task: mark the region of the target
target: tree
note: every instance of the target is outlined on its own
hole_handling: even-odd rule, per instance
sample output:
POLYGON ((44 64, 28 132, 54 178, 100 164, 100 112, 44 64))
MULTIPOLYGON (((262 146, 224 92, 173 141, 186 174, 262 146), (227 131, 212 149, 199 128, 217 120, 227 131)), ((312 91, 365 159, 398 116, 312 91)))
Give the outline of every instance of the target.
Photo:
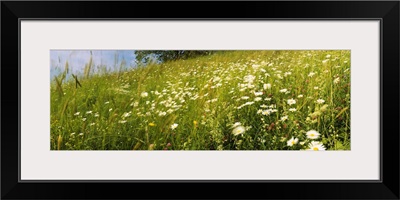
POLYGON ((200 56, 210 55, 216 52, 217 51, 205 50, 141 50, 139 51, 135 51, 136 58, 139 63, 141 63, 148 64, 148 63, 153 61, 158 62, 164 62, 177 60, 181 59, 185 59, 192 58, 200 56))

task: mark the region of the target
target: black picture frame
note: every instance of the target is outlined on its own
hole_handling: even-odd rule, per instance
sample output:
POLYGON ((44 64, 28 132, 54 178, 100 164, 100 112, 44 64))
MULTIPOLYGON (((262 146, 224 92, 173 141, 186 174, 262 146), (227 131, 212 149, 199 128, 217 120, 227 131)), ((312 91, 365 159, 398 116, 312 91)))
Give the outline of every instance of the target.
POLYGON ((205 198, 246 199, 257 198, 264 199, 399 199, 399 57, 399 1, 231 1, 156 1, 84 1, 1 1, 1 134, 1 199, 170 199, 201 199, 205 198), (379 19, 381 23, 381 49, 380 53, 381 63, 381 112, 381 181, 339 181, 335 182, 313 181, 175 181, 115 181, 101 182, 93 181, 23 182, 19 181, 19 159, 20 105, 20 50, 19 31, 20 19, 70 19, 74 20, 85 19, 176 19, 180 20, 247 19, 268 20, 302 19, 315 20, 325 19, 346 20, 379 19))

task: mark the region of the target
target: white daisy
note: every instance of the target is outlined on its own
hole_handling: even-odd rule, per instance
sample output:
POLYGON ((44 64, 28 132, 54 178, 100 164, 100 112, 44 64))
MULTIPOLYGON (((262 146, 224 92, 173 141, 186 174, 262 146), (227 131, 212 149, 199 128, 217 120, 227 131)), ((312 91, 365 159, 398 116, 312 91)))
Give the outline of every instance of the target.
POLYGON ((263 92, 254 92, 255 96, 259 96, 263 95, 263 92))
POLYGON ((268 116, 271 112, 271 110, 263 110, 262 113, 262 115, 264 115, 268 116))
POLYGON ((263 85, 264 90, 270 89, 271 88, 271 84, 268 83, 263 85))
POLYGON ((248 75, 244 77, 244 81, 247 82, 253 82, 256 77, 252 75, 248 75))
POLYGON ((320 142, 316 141, 312 141, 309 145, 309 149, 306 150, 319 151, 324 151, 325 149, 324 145, 320 142))
POLYGON ((132 114, 126 112, 121 116, 124 118, 128 117, 132 114))
POLYGON ((213 82, 217 82, 221 80, 222 79, 218 77, 214 77, 213 82))
POLYGON ((246 131, 245 127, 244 127, 240 125, 236 127, 232 130, 232 134, 236 136, 242 134, 246 131))
POLYGON ((325 101, 326 100, 320 99, 319 98, 316 102, 319 104, 323 104, 325 101))
POLYGON ((255 103, 253 102, 246 102, 246 103, 242 105, 251 105, 255 103))
POLYGON ((314 130, 311 130, 306 133, 307 137, 307 138, 311 139, 315 139, 319 138, 320 134, 319 132, 318 134, 318 132, 314 130))
POLYGON ((284 75, 285 77, 292 74, 291 72, 285 72, 284 75))
POLYGON ((335 78, 333 82, 336 84, 338 84, 340 82, 340 78, 338 76, 336 79, 335 78))
POLYGON ((171 129, 173 130, 177 128, 178 126, 179 125, 175 123, 171 125, 171 129))
POLYGON ((141 98, 142 96, 143 98, 148 96, 148 93, 146 92, 142 92, 141 94, 141 98))
POLYGON ((287 100, 287 103, 290 105, 296 104, 296 100, 292 99, 288 99, 290 100, 287 100))
POLYGON ((292 137, 291 139, 287 141, 287 146, 292 146, 298 143, 298 138, 296 138, 292 137))

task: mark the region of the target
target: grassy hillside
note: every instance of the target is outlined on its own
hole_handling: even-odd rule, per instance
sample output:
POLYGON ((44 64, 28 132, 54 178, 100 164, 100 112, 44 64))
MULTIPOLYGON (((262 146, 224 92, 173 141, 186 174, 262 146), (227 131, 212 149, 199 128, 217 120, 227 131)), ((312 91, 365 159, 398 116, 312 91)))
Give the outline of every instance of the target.
POLYGON ((280 150, 298 150, 302 149, 327 150, 350 150, 350 51, 233 51, 226 53, 219 53, 209 56, 142 67, 127 72, 102 75, 91 74, 89 78, 78 77, 81 87, 72 80, 57 83, 54 79, 51 84, 51 150, 58 150, 280 150))

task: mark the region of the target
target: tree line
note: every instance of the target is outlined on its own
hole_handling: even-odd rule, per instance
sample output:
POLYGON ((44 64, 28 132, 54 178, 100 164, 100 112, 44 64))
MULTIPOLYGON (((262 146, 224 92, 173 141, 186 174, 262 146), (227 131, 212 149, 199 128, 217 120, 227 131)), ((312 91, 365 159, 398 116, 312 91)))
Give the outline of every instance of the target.
POLYGON ((196 57, 209 55, 213 54, 217 52, 216 50, 141 50, 137 51, 135 51, 136 61, 137 59, 138 64, 147 64, 151 62, 164 62, 177 60, 193 58, 196 57))

